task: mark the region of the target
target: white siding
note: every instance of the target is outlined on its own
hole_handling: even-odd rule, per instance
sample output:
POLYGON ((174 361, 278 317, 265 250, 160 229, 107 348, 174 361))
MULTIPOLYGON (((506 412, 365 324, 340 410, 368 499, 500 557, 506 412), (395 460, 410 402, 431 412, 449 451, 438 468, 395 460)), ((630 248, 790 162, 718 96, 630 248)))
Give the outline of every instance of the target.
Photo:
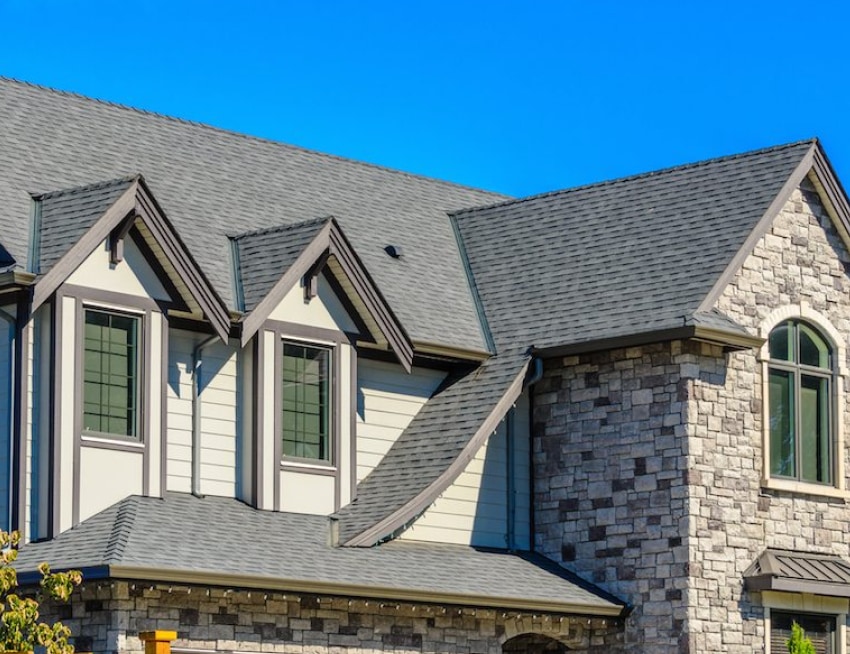
MULTIPOLYGON (((217 340, 203 347, 199 381, 200 385, 200 427, 201 435, 200 490, 203 494, 230 496, 236 495, 237 373, 239 350, 235 344, 225 345, 217 340)), ((209 336, 181 330, 169 330, 167 409, 167 490, 191 492, 192 456, 192 357, 194 348, 209 336)))
POLYGON ((335 497, 334 493, 335 481, 334 476, 299 472, 288 470, 281 470, 279 474, 281 479, 281 511, 322 515, 333 514, 335 497))
MULTIPOLYGON (((10 505, 12 476, 10 467, 12 458, 10 450, 11 442, 13 410, 14 346, 14 326, 0 318, 0 528, 6 530, 10 529, 10 505)), ((3 307, 4 312, 12 314, 14 310, 12 307, 3 307)))
POLYGON ((397 364, 360 359, 358 365, 357 434, 357 478, 358 484, 377 465, 446 376, 446 372, 423 368, 414 368, 409 375, 397 364))
POLYGON ((82 521, 132 494, 142 494, 143 490, 142 474, 143 466, 143 452, 126 452, 94 447, 81 447, 80 452, 80 473, 81 478, 80 499, 80 520, 82 521))
POLYGON ((271 313, 269 317, 274 320, 296 323, 330 329, 352 332, 356 331, 355 324, 323 275, 319 275, 318 295, 306 303, 304 297, 303 280, 291 290, 271 313))
POLYGON ((530 544, 529 408, 527 396, 523 394, 514 411, 514 440, 512 468, 513 474, 514 528, 513 543, 508 541, 509 474, 506 421, 502 423, 454 482, 400 538, 405 539, 468 544, 477 546, 527 548, 530 544))
POLYGON ((116 265, 111 264, 109 260, 109 249, 106 241, 100 244, 94 251, 67 279, 67 283, 95 289, 114 291, 146 298, 170 299, 168 294, 140 251, 131 238, 124 238, 124 260, 116 265))

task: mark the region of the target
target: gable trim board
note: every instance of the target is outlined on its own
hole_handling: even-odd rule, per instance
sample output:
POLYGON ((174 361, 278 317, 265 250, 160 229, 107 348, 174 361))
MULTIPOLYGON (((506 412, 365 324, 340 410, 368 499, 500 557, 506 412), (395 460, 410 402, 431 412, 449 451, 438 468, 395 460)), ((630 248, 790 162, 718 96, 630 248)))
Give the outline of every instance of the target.
MULTIPOLYGON (((319 272, 317 265, 330 256, 351 284, 372 319, 403 367, 409 372, 412 366, 413 354, 413 343, 344 234, 334 216, 323 219, 325 223, 263 298, 243 319, 241 341, 243 348, 259 330, 272 312, 301 279, 319 272)), ((240 290, 236 294, 244 299, 242 288, 242 273, 245 262, 237 250, 233 263, 238 266, 235 276, 240 290)), ((231 237, 232 242, 259 234, 255 232, 231 237)), ((338 274, 332 261, 327 261, 327 267, 334 275, 338 274)), ((308 221, 301 225, 308 226, 321 221, 308 221)))
POLYGON ((397 509, 367 529, 346 540, 343 546, 354 547, 370 547, 392 537, 394 533, 408 524, 422 513, 447 488, 455 481, 514 404, 524 388, 531 359, 526 357, 510 385, 460 453, 444 471, 424 489, 397 509))
MULTIPOLYGON (((221 340, 226 343, 230 329, 230 313, 194 261, 191 254, 164 214, 141 176, 137 174, 128 188, 63 256, 35 283, 32 301, 32 312, 42 305, 83 262, 125 220, 131 220, 134 214, 140 219, 163 249, 180 277, 221 340)), ((34 240, 40 235, 33 235, 34 240)))

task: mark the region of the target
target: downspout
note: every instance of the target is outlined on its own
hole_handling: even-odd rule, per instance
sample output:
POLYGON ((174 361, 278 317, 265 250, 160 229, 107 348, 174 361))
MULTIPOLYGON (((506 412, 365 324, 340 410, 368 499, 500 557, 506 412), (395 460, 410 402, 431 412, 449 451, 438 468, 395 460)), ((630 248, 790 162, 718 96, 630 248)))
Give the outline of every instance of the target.
MULTIPOLYGON (((535 539, 536 523, 534 495, 535 491, 534 458, 534 394, 529 392, 529 406, 528 425, 530 440, 528 451, 529 479, 529 496, 530 500, 529 523, 529 549, 534 552, 535 546, 535 539)), ((533 357, 531 373, 525 384, 526 389, 530 388, 542 379, 543 375, 543 361, 538 357, 533 357)))
POLYGON ((507 508, 506 543, 507 549, 511 551, 515 549, 515 530, 516 510, 515 506, 516 500, 515 495, 516 491, 514 451, 515 443, 515 431, 514 427, 515 419, 515 409, 511 407, 506 416, 506 455, 507 477, 507 508))
POLYGON ((192 437, 191 446, 192 458, 191 493, 197 497, 203 497, 200 491, 201 453, 201 427, 200 412, 201 408, 199 375, 201 371, 202 362, 201 355, 203 348, 217 340, 218 336, 211 336, 194 347, 192 355, 192 437))
POLYGON ((7 472, 8 478, 7 519, 7 524, 0 525, 3 530, 10 530, 14 505, 13 480, 14 479, 15 445, 16 436, 15 431, 15 420, 17 396, 15 381, 18 377, 15 373, 17 363, 16 358, 16 342, 17 322, 15 317, 0 308, 0 317, 9 324, 9 344, 10 361, 9 378, 10 382, 9 403, 9 416, 8 468, 7 472))

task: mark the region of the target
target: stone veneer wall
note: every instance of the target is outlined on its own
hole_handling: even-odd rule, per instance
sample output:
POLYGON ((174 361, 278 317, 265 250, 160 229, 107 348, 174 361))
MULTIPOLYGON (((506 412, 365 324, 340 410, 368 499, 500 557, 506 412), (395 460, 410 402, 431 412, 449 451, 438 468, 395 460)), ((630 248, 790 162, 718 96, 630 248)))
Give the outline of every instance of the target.
MULTIPOLYGON (((547 361, 534 398, 535 541, 538 550, 634 604, 621 652, 761 652, 765 643, 764 614, 760 596, 743 591, 743 573, 765 548, 772 547, 850 556, 850 509, 843 499, 762 489, 762 365, 755 350, 727 352, 709 344, 673 342, 547 361)), ((716 308, 757 334, 764 319, 776 310, 802 303, 826 317, 847 343, 850 332, 850 257, 808 180, 794 194, 717 301, 716 308)), ((844 403, 845 471, 850 471, 850 402, 844 403)))
POLYGON ((677 651, 687 615, 685 608, 688 572, 688 534, 686 409, 688 379, 698 374, 699 345, 678 341, 545 361, 543 378, 534 388, 534 452, 536 549, 634 605, 634 610, 626 624, 626 645, 617 651, 662 653, 677 651))
MULTIPOLYGON (((695 652, 759 652, 764 642, 764 615, 758 594, 751 596, 743 590, 742 574, 766 547, 850 556, 850 509, 844 500, 808 494, 769 490, 761 487, 763 449, 762 365, 755 350, 728 354, 728 380, 720 386, 701 376, 695 387, 688 411, 699 417, 691 442, 689 464, 700 480, 692 501, 693 521, 689 552, 692 568, 689 620, 695 652)), ((716 308, 756 333, 766 318, 776 310, 803 304, 825 317, 841 335, 846 347, 850 332, 850 257, 811 183, 807 179, 793 195, 716 303, 716 308)), ((845 402, 844 424, 845 448, 839 454, 845 462, 845 472, 850 469, 847 445, 850 402, 845 402)))
MULTIPOLYGON (((145 651, 137 633, 150 630, 177 630, 178 638, 173 647, 246 652, 276 652, 288 654, 325 654, 395 652, 465 654, 502 654, 502 644, 521 633, 541 634, 572 645, 576 651, 597 654, 614 651, 622 638, 622 622, 616 619, 588 618, 467 607, 455 607, 260 591, 237 590, 209 587, 147 584, 117 581, 88 583, 76 591, 70 604, 49 607, 45 612, 47 619, 61 619, 74 633, 78 650, 102 653, 140 653, 145 651)), ((530 649, 529 654, 543 650, 530 649)))

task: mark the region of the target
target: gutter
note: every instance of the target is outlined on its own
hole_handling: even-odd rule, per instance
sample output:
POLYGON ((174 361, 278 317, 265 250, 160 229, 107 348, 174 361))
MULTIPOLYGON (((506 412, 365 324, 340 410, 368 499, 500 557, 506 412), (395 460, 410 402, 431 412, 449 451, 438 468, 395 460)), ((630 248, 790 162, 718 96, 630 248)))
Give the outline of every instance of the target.
POLYGON ((34 284, 37 276, 36 274, 19 270, 12 270, 0 273, 0 287, 12 286, 21 287, 30 286, 34 284))
POLYGON ((192 460, 191 493, 197 497, 202 497, 200 489, 201 422, 200 417, 201 408, 199 375, 201 371, 202 362, 201 355, 203 348, 220 338, 216 335, 202 341, 193 349, 192 358, 192 437, 191 444, 192 460))
POLYGON ((675 328, 657 330, 615 337, 593 340, 570 344, 539 348, 533 350, 536 355, 544 358, 596 352, 607 350, 675 340, 699 340, 735 349, 748 349, 761 347, 765 341, 763 338, 736 331, 704 326, 689 325, 675 328))
MULTIPOLYGON (((81 569, 85 581, 112 579, 139 581, 147 583, 170 583, 221 586, 227 587, 354 597, 470 607, 470 606, 523 611, 534 611, 563 614, 612 617, 625 617, 629 607, 602 600, 599 605, 574 602, 563 602, 541 599, 528 599, 467 593, 436 592, 420 589, 376 586, 296 579, 273 578, 260 575, 225 573, 214 573, 196 570, 165 570, 153 567, 114 565, 104 565, 81 569)), ((37 572, 21 573, 19 578, 22 585, 38 583, 40 576, 37 572)))

